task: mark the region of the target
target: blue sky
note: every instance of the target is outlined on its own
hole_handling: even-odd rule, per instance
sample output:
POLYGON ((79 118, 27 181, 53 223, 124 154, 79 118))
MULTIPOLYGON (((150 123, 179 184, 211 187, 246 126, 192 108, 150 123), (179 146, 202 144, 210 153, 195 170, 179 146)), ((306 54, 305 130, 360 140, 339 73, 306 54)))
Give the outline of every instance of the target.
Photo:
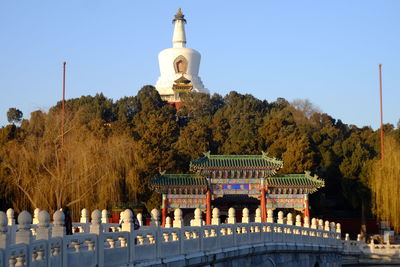
POLYGON ((400 0, 351 0, 319 1, 315 0, 255 1, 131 1, 80 0, 58 1, 43 0, 39 1, 0 1, 0 125, 7 124, 6 113, 9 107, 15 107, 23 111, 25 118, 29 118, 29 113, 38 109, 46 110, 61 99, 62 62, 67 60, 67 99, 101 92, 115 100, 125 96, 135 95, 143 85, 155 83, 159 75, 157 56, 160 51, 171 46, 173 26, 171 20, 180 6, 188 22, 186 26, 187 46, 198 50, 202 55, 200 75, 205 85, 213 93, 224 95, 232 90, 252 94, 258 98, 273 101, 282 96, 290 101, 300 98, 308 99, 325 112, 347 124, 377 128, 379 124, 379 93, 378 64, 383 63, 384 121, 396 125, 400 115, 400 0))

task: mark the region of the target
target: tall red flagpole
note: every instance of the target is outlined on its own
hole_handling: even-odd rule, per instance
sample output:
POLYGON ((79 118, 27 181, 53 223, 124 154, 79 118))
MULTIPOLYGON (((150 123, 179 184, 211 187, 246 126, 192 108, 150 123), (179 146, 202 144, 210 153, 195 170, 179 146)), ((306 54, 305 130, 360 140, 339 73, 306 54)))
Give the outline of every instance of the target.
POLYGON ((63 73, 62 90, 62 102, 61 119, 61 144, 63 148, 64 142, 64 129, 65 111, 65 87, 66 69, 66 63, 64 60, 63 65, 63 73))
POLYGON ((384 157, 384 139, 383 120, 383 110, 382 91, 382 64, 379 64, 379 74, 380 92, 380 134, 381 152, 381 159, 385 158, 384 157))

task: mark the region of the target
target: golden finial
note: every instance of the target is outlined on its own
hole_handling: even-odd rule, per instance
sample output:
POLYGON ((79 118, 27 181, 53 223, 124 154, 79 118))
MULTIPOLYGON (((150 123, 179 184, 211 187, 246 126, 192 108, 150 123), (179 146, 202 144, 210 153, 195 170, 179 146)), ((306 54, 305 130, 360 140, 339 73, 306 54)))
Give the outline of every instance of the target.
POLYGON ((178 8, 178 9, 177 13, 176 13, 174 18, 172 22, 174 23, 175 21, 180 20, 184 22, 185 23, 186 23, 186 19, 185 21, 184 16, 181 10, 181 8, 178 8))

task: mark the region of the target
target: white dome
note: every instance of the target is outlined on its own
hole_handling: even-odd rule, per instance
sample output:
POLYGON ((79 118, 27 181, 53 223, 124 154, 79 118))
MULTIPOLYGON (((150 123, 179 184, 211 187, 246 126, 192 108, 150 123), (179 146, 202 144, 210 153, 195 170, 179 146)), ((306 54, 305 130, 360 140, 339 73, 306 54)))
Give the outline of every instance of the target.
POLYGON ((173 47, 162 50, 158 56, 160 71, 160 75, 155 86, 159 93, 163 99, 172 102, 179 102, 179 94, 172 89, 176 80, 183 76, 190 81, 192 87, 191 92, 205 93, 209 94, 209 90, 205 88, 199 76, 198 76, 201 57, 199 52, 190 48, 186 48, 186 37, 184 27, 184 23, 186 23, 184 16, 179 9, 173 21, 174 22, 173 47))

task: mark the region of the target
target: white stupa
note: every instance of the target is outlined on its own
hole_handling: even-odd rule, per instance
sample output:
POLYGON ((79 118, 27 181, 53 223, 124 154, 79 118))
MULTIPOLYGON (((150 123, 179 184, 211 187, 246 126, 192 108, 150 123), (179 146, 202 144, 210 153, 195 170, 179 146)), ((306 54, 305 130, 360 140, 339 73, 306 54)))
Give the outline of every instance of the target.
POLYGON ((173 19, 174 29, 172 42, 173 47, 162 50, 158 55, 160 71, 160 75, 155 86, 163 100, 170 102, 180 102, 179 94, 194 92, 209 94, 209 90, 205 88, 199 76, 198 76, 201 57, 199 52, 190 48, 186 48, 186 38, 184 25, 186 22, 180 8, 173 19))

